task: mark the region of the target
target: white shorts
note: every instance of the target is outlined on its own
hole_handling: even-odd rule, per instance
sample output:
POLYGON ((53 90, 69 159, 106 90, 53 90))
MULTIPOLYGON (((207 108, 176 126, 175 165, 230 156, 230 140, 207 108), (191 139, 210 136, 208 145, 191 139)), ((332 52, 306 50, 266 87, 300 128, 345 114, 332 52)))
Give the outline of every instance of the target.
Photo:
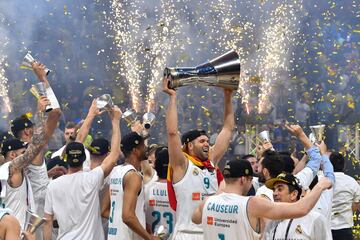
POLYGON ((176 232, 174 232, 171 239, 174 240, 204 240, 203 235, 203 233, 198 233, 194 232, 194 233, 178 231, 176 232))

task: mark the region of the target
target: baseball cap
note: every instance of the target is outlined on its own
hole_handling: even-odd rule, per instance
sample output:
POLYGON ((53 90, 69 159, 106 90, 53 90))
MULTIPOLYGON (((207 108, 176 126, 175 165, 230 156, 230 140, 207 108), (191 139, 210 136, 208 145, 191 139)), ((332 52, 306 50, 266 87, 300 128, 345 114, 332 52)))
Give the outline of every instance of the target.
POLYGON ((302 188, 298 182, 298 179, 292 174, 287 173, 283 172, 285 173, 280 173, 276 178, 270 179, 265 182, 266 187, 267 187, 270 189, 274 189, 274 187, 275 183, 280 182, 285 183, 288 185, 290 185, 301 191, 302 189, 302 188))
POLYGON ((225 166, 223 172, 224 179, 225 178, 239 178, 245 176, 253 176, 253 170, 249 161, 245 160, 230 160, 225 166))
POLYGON ((71 142, 66 146, 65 151, 64 161, 66 161, 70 167, 78 167, 82 165, 86 158, 85 149, 83 144, 78 142, 71 142))
POLYGON ((58 166, 62 166, 66 168, 68 168, 68 164, 62 159, 61 158, 60 156, 56 156, 56 157, 50 159, 46 166, 47 166, 47 170, 49 170, 58 165, 58 166))
POLYGON ((11 139, 3 142, 1 146, 1 152, 3 156, 6 156, 7 153, 11 151, 16 150, 27 147, 27 144, 18 139, 11 139))
POLYGON ((109 141, 104 138, 98 138, 93 140, 88 148, 88 149, 92 155, 102 156, 106 154, 110 151, 110 145, 109 141))
POLYGON ((204 130, 197 129, 189 131, 184 134, 183 135, 181 138, 181 143, 183 144, 188 143, 203 135, 207 136, 206 131, 204 130))
POLYGON ((34 125, 30 120, 26 114, 23 115, 11 121, 11 130, 14 136, 17 137, 18 133, 26 128, 28 128, 34 125))
POLYGON ((121 150, 124 152, 129 152, 133 149, 140 145, 140 144, 144 142, 144 139, 139 134, 135 132, 131 132, 123 137, 121 141, 121 150))

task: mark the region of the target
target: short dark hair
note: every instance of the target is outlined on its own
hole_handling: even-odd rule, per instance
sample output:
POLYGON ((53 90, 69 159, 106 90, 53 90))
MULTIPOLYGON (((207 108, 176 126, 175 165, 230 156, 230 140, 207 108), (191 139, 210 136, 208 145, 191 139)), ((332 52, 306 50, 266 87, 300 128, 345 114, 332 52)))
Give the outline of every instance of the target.
POLYGON ((275 178, 281 173, 284 171, 284 164, 283 160, 278 153, 278 152, 270 150, 268 150, 264 152, 263 156, 263 160, 261 161, 262 167, 267 169, 269 172, 271 178, 275 178))
POLYGON ((291 185, 287 184, 289 191, 289 193, 291 193, 295 191, 299 192, 298 193, 297 196, 297 200, 300 200, 302 192, 298 189, 295 187, 291 185))
POLYGON ((244 160, 248 160, 250 158, 257 158, 252 154, 248 154, 241 157, 243 158, 240 159, 244 160))
POLYGON ((123 137, 121 140, 121 150, 126 158, 127 157, 128 157, 134 148, 139 148, 137 147, 143 144, 144 144, 144 138, 137 133, 135 132, 131 132, 123 137))
POLYGON ((330 156, 330 161, 332 164, 334 168, 334 172, 343 172, 345 167, 345 159, 343 155, 341 153, 337 152, 332 152, 330 156))
POLYGON ((77 124, 75 122, 69 121, 71 122, 67 122, 65 126, 66 129, 70 129, 75 128, 77 124))
POLYGON ((295 170, 295 165, 294 161, 291 157, 291 156, 290 152, 284 151, 283 152, 279 152, 280 158, 283 160, 284 164, 284 172, 289 173, 293 173, 294 168, 295 170))

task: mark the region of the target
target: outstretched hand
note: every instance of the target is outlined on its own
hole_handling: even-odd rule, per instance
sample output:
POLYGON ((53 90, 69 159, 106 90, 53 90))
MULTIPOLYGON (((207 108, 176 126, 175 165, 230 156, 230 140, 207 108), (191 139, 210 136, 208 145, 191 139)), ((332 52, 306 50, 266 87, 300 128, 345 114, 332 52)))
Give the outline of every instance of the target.
POLYGON ((298 125, 294 125, 286 124, 285 126, 289 132, 293 135, 297 137, 300 137, 303 133, 304 135, 303 129, 298 125))
POLYGON ((37 77, 40 81, 45 81, 46 77, 45 65, 40 62, 34 61, 32 63, 31 62, 32 68, 37 77))
POLYGON ((38 112, 45 112, 46 108, 46 106, 50 105, 51 104, 49 100, 46 96, 40 96, 38 100, 37 108, 38 112))
POLYGON ((110 112, 109 110, 109 116, 112 121, 119 121, 122 116, 122 112, 118 106, 114 105, 114 106, 111 110, 110 112))
POLYGON ((176 95, 176 91, 173 89, 169 88, 169 85, 170 77, 164 77, 163 80, 163 92, 167 93, 169 96, 173 96, 176 95))
POLYGON ((97 99, 94 99, 92 102, 92 103, 89 109, 88 114, 89 116, 93 116, 94 117, 100 115, 104 112, 106 111, 104 110, 100 110, 97 106, 97 99))

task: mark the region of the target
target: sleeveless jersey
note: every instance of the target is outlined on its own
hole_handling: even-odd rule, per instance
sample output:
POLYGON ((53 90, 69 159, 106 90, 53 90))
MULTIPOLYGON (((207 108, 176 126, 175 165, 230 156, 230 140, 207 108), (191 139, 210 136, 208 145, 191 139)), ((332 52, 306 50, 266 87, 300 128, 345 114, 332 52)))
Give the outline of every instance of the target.
POLYGON ((184 176, 179 182, 173 184, 174 189, 177 201, 176 219, 176 223, 175 227, 174 232, 181 231, 189 232, 202 233, 203 231, 201 227, 195 224, 191 220, 192 214, 195 209, 206 196, 214 195, 218 189, 218 184, 216 175, 216 171, 211 172, 206 169, 202 169, 193 164, 191 161, 188 161, 188 167, 184 176))
MULTIPOLYGON (((6 179, 1 179, 2 183, 5 190, 1 197, 1 208, 8 208, 12 210, 14 215, 19 222, 21 227, 23 228, 25 223, 26 214, 26 210, 30 209, 35 212, 36 208, 30 182, 26 174, 23 172, 23 178, 22 182, 20 186, 16 188, 11 187, 8 182, 8 175, 6 179)), ((6 172, 9 173, 8 167, 9 169, 10 162, 7 162, 0 167, 6 172)))
POLYGON ((204 239, 209 240, 230 240, 237 239, 256 240, 260 238, 260 234, 256 233, 251 226, 247 214, 247 203, 250 198, 231 193, 221 193, 221 194, 208 198, 205 203, 203 209, 202 220, 204 232, 204 239))
POLYGON ((149 189, 148 193, 145 197, 146 215, 146 220, 147 224, 151 227, 153 234, 157 228, 162 225, 168 229, 169 233, 173 232, 175 221, 175 212, 171 209, 168 198, 167 183, 165 182, 155 182, 149 189))
MULTIPOLYGON (((123 181, 126 174, 130 171, 134 171, 138 173, 134 167, 129 164, 116 166, 112 171, 110 175, 110 197, 111 201, 110 206, 110 211, 108 231, 108 240, 138 240, 142 239, 139 235, 132 231, 122 220, 123 197, 124 195, 123 181)), ((138 195, 135 213, 139 221, 144 228, 146 228, 145 224, 145 220, 144 203, 145 202, 144 195, 144 190, 142 185, 141 193, 138 195)), ((140 177, 142 175, 139 173, 140 177)))

